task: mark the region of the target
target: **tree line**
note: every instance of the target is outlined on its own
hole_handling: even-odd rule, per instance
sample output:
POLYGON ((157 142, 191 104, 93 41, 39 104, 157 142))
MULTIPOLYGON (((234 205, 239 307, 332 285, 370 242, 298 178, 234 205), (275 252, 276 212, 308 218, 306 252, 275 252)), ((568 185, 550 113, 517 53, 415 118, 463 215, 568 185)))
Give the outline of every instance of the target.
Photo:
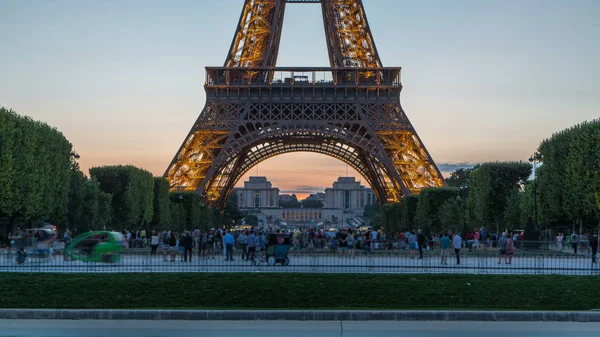
POLYGON ((150 172, 133 166, 107 166, 90 168, 88 176, 82 172, 77 161, 79 155, 74 152, 72 145, 62 133, 44 123, 17 114, 13 111, 0 107, 0 225, 3 233, 14 232, 17 227, 30 228, 45 222, 57 225, 61 230, 68 229, 78 232, 103 229, 116 230, 128 229, 133 230, 143 227, 147 230, 158 229, 189 230, 197 227, 230 226, 241 217, 234 201, 230 201, 223 210, 214 209, 202 204, 198 194, 191 192, 170 192, 167 179, 153 176, 150 172))
POLYGON ((600 119, 589 122, 585 122, 559 132, 542 141, 538 149, 529 162, 493 162, 480 164, 472 168, 457 170, 446 180, 448 187, 423 189, 420 194, 407 196, 399 203, 384 205, 380 211, 379 222, 387 231, 401 231, 421 228, 428 232, 439 232, 451 230, 466 231, 484 226, 492 231, 499 232, 507 230, 525 230, 525 235, 530 239, 535 239, 532 233, 547 233, 545 239, 549 239, 558 232, 590 232, 600 229, 600 119), (536 165, 535 176, 532 176, 533 165, 536 165))

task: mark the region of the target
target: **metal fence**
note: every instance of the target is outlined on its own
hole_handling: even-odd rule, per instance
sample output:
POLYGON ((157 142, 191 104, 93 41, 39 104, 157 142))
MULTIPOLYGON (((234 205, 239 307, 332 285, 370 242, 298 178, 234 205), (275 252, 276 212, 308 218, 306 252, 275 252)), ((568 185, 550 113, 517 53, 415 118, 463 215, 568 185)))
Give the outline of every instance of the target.
POLYGON ((15 253, 5 253, 0 256, 0 271, 9 272, 65 272, 69 273, 134 272, 286 272, 309 273, 442 273, 459 274, 549 274, 572 275, 600 275, 598 264, 593 264, 591 256, 560 253, 535 253, 519 252, 514 255, 510 264, 506 263, 505 257, 500 257, 494 252, 485 252, 472 253, 461 251, 459 265, 453 250, 448 250, 447 264, 442 264, 440 251, 425 251, 423 258, 419 259, 418 251, 413 259, 409 252, 399 250, 366 252, 357 250, 353 255, 326 250, 318 251, 289 251, 289 264, 285 266, 280 264, 271 265, 265 259, 243 260, 239 250, 235 251, 233 261, 226 261, 224 255, 220 252, 206 258, 200 258, 194 248, 191 261, 183 261, 182 254, 177 253, 174 260, 160 250, 154 256, 147 250, 127 250, 119 255, 118 260, 112 263, 100 262, 90 262, 66 259, 59 250, 50 256, 29 255, 22 264, 17 263, 15 253))

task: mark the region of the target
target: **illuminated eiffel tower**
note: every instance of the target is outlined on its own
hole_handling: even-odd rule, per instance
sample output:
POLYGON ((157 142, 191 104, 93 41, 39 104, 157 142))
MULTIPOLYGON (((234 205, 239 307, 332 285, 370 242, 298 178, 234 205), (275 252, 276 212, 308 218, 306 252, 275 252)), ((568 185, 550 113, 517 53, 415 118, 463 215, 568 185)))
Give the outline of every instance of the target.
POLYGON ((381 203, 399 201, 403 195, 419 192, 422 188, 444 186, 443 177, 413 127, 400 105, 401 80, 399 67, 383 67, 372 36, 361 0, 246 0, 239 21, 224 67, 207 67, 205 86, 207 100, 206 105, 166 171, 171 189, 197 191, 204 200, 217 207, 223 206, 236 182, 252 167, 273 156, 291 152, 306 151, 324 154, 339 159, 355 169, 367 180, 381 203), (287 3, 315 3, 321 5, 331 67, 297 67, 275 68, 285 10, 287 3))

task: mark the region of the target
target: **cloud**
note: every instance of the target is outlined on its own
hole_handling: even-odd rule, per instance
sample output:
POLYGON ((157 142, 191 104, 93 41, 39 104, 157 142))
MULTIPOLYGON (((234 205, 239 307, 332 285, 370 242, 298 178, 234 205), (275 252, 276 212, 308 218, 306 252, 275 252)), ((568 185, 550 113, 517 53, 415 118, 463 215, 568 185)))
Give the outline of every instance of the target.
POLYGON ((173 87, 173 85, 172 84, 168 82, 165 82, 163 83, 169 87, 173 87))
POLYGON ((461 163, 437 163, 438 167, 441 172, 453 172, 459 169, 464 168, 472 168, 478 164, 479 163, 473 163, 463 162, 461 163))

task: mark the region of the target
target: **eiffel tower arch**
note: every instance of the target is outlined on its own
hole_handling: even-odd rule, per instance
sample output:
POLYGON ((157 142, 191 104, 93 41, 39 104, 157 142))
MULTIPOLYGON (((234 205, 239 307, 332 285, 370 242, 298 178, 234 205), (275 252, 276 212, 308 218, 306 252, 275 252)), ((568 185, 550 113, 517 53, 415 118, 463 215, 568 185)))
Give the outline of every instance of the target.
POLYGON ((361 0, 245 0, 239 22, 230 49, 223 67, 206 67, 206 105, 176 154, 165 173, 172 189, 197 191, 204 200, 217 207, 223 206, 236 182, 252 167, 265 160, 284 153, 305 151, 323 154, 339 159, 355 169, 367 180, 381 203, 399 201, 402 196, 419 192, 422 188, 444 186, 443 177, 400 105, 401 80, 399 67, 383 67, 373 39, 361 0), (275 67, 286 5, 290 3, 316 3, 321 5, 331 67, 275 67))

